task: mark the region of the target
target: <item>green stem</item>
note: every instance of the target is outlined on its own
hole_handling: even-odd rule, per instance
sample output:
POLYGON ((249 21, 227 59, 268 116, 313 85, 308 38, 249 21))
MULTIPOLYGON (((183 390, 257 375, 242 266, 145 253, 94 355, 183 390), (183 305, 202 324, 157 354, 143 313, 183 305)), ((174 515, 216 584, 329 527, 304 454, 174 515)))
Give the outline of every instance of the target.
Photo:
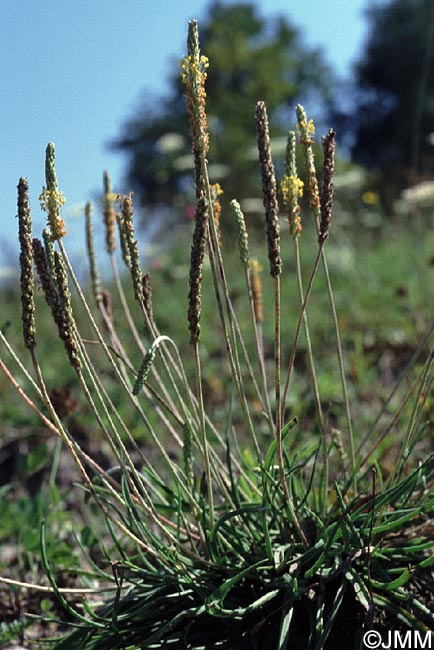
POLYGON ((354 494, 357 494, 357 484, 356 475, 354 471, 356 464, 355 448, 349 399, 346 381, 346 375, 344 365, 342 347, 340 336, 340 332, 332 287, 325 254, 323 246, 320 247, 321 255, 328 293, 331 308, 334 327, 337 354, 341 380, 342 392, 344 400, 348 431, 349 444, 350 448, 351 467, 354 477, 353 486, 354 494))
MULTIPOLYGON (((306 308, 303 315, 303 320, 306 339, 309 366, 312 385, 318 421, 320 427, 323 445, 324 481, 324 487, 322 505, 325 510, 328 491, 329 477, 329 460, 327 450, 327 440, 324 420, 318 385, 309 328, 306 308)), ((297 279, 299 292, 300 302, 303 306, 304 298, 304 294, 302 278, 299 241, 298 237, 294 237, 294 242, 297 279)))
POLYGON ((194 353, 195 371, 196 379, 197 397, 199 406, 200 424, 200 432, 202 444, 202 449, 205 465, 205 474, 207 486, 208 505, 209 509, 210 529, 212 529, 214 525, 214 507, 209 453, 206 431, 205 417, 203 397, 200 356, 198 343, 196 342, 193 346, 194 353))
POLYGON ((288 389, 294 365, 295 358, 297 350, 300 333, 308 301, 310 297, 314 279, 318 268, 324 243, 322 242, 319 247, 309 281, 306 292, 300 312, 295 334, 288 366, 286 381, 283 393, 282 406, 282 421, 285 421, 285 407, 288 389))
POLYGON ((263 349, 261 323, 256 320, 249 269, 245 269, 245 277, 249 300, 253 328, 255 340, 257 357, 260 369, 263 391, 263 396, 262 400, 268 421, 271 435, 273 434, 273 419, 271 407, 268 395, 267 381, 265 363, 263 349))
POLYGON ((274 294, 275 316, 275 337, 274 341, 275 355, 275 389, 276 411, 276 416, 275 420, 276 424, 276 437, 278 441, 278 448, 280 439, 280 448, 281 446, 282 414, 281 409, 281 348, 281 324, 280 320, 281 316, 280 293, 280 274, 274 277, 274 294))

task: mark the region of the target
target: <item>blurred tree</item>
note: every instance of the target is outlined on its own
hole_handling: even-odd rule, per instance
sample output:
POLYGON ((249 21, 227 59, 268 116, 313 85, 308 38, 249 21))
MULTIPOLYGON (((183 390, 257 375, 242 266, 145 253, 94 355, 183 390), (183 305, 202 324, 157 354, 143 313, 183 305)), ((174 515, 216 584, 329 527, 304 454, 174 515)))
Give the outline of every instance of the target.
POLYGON ((374 4, 368 11, 370 26, 369 35, 365 49, 356 68, 356 109, 353 116, 348 119, 347 126, 355 135, 352 151, 354 161, 368 167, 380 169, 389 189, 413 182, 434 172, 434 0, 390 0, 385 4, 374 4))
MULTIPOLYGON (((221 182, 225 201, 258 196, 256 136, 254 114, 257 100, 265 99, 273 135, 285 136, 288 129, 294 126, 294 105, 301 100, 317 106, 331 96, 331 75, 324 63, 321 54, 302 45, 297 31, 282 17, 265 21, 258 14, 253 4, 241 3, 229 5, 216 1, 210 7, 208 22, 200 25, 201 50, 210 60, 206 85, 210 141, 209 161, 211 182, 221 182)), ((183 86, 178 74, 171 79, 171 89, 168 98, 126 122, 120 137, 113 145, 129 154, 128 180, 143 205, 151 209, 175 208, 189 210, 186 200, 194 201, 193 166, 183 86)))

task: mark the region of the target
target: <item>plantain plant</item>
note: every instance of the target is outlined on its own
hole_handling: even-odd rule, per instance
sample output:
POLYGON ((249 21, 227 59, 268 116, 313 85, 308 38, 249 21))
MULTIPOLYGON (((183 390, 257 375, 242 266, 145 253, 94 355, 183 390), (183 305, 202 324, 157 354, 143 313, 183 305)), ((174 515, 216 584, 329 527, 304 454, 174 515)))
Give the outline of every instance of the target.
MULTIPOLYGON (((88 554, 81 600, 59 586, 47 552, 45 524, 41 524, 40 556, 51 588, 75 629, 63 637, 46 641, 58 649, 217 648, 276 650, 292 649, 360 648, 365 630, 412 629, 425 634, 433 627, 432 537, 434 458, 412 463, 414 449, 430 432, 425 408, 433 383, 433 327, 427 334, 414 357, 423 361, 415 379, 411 379, 414 362, 405 374, 408 387, 391 422, 386 420, 387 404, 369 432, 359 431, 352 421, 339 324, 327 262, 326 244, 333 225, 335 134, 331 128, 322 140, 324 155, 319 185, 313 150, 315 127, 302 106, 296 108, 296 127, 289 132, 284 176, 278 184, 272 157, 265 101, 257 101, 255 116, 270 278, 262 277, 259 263, 251 256, 246 224, 240 204, 232 199, 233 237, 237 244, 250 321, 240 321, 232 298, 219 225, 221 187, 210 183, 208 172, 209 137, 206 110, 207 57, 200 54, 197 21, 189 22, 187 53, 180 64, 192 140, 196 194, 196 207, 186 310, 190 336, 192 365, 185 363, 188 352, 160 330, 154 314, 152 288, 150 274, 143 273, 134 228, 132 195, 115 196, 105 173, 103 209, 107 251, 130 339, 119 333, 108 294, 101 286, 94 249, 91 204, 86 205, 86 239, 92 284, 93 306, 78 282, 64 245, 65 225, 60 214, 64 200, 58 188, 53 143, 46 150, 46 187, 39 198, 48 218, 42 241, 32 237, 27 180, 20 179, 18 198, 23 333, 33 370, 32 374, 1 332, 4 353, 0 365, 7 378, 51 432, 62 440, 79 470, 88 505, 101 513, 111 540, 110 553, 105 546, 98 562, 88 554), (104 469, 82 446, 55 409, 38 355, 33 266, 95 427, 110 449, 112 467, 104 469), (309 326, 312 287, 319 272, 325 276, 342 393, 343 431, 333 428, 324 413, 309 326), (225 399, 225 426, 215 422, 202 384, 206 348, 201 331, 204 274, 211 276, 220 326, 222 367, 228 368, 225 399), (304 340, 318 436, 288 406, 301 335, 304 340), (315 251, 312 269, 306 274, 301 257, 302 217, 300 198, 307 195, 317 237, 307 244, 315 251), (375 451, 399 424, 399 451, 394 470, 385 477, 375 451), (293 244, 295 276, 282 263, 279 196, 293 244), (295 281, 300 302, 295 324, 288 319, 280 285, 295 281), (263 342, 263 289, 273 294, 273 311, 264 317, 273 321, 272 354, 263 342), (131 281, 138 318, 129 305, 116 255, 117 237, 131 281), (155 451, 151 458, 128 424, 127 411, 135 415, 155 451), (298 174, 296 148, 302 152, 304 182, 298 174), (400 415, 407 409, 410 414, 407 424, 400 415)), ((79 535, 77 541, 86 556, 86 545, 79 535)))

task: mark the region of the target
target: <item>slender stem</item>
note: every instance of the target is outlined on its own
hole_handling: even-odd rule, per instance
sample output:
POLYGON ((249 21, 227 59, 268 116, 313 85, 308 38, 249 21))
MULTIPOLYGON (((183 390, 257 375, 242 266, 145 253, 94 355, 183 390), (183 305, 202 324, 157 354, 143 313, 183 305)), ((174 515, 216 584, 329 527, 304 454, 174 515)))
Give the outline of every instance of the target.
MULTIPOLYGON (((232 376, 234 380, 241 406, 247 425, 248 429, 253 441, 258 460, 262 457, 255 429, 250 414, 248 402, 244 390, 235 337, 234 323, 229 316, 229 324, 225 315, 218 278, 219 278, 217 267, 218 261, 216 257, 213 243, 210 239, 209 244, 210 260, 215 294, 222 328, 225 340, 227 352, 231 368, 232 376)), ((227 287, 223 286, 223 293, 225 297, 227 312, 231 314, 230 308, 228 303, 229 299, 228 294, 227 287)), ((220 277, 225 277, 222 264, 220 268, 222 272, 220 277)))
MULTIPOLYGON (((45 416, 18 383, 2 360, 0 358, 0 365, 8 380, 19 395, 24 400, 31 410, 33 410, 47 428, 60 438, 59 439, 63 440, 62 430, 64 429, 63 424, 54 412, 56 419, 57 425, 55 424, 45 416)), ((37 367, 36 372, 39 383, 36 383, 15 353, 1 331, 0 332, 0 338, 5 345, 15 362, 31 384, 35 390, 39 398, 44 401, 44 395, 43 390, 45 387, 42 375, 38 364, 35 357, 37 367)), ((88 465, 92 466, 100 476, 107 476, 108 481, 114 483, 105 473, 99 465, 83 451, 76 441, 72 440, 78 454, 85 460, 88 465)), ((50 408, 52 406, 50 400, 50 408)))
MULTIPOLYGON (((111 365, 119 379, 129 398, 139 412, 145 424, 160 452, 165 459, 175 478, 183 488, 188 499, 196 507, 197 505, 194 501, 190 490, 185 486, 181 476, 176 465, 169 457, 159 437, 155 432, 145 414, 139 405, 138 400, 133 397, 130 388, 127 384, 114 359, 95 321, 84 296, 79 283, 74 273, 62 242, 58 242, 60 247, 66 264, 80 298, 100 343, 111 365)), ((99 381, 98 376, 95 381, 99 381)))
POLYGON ((301 133, 301 141, 303 145, 306 174, 311 206, 319 238, 320 246, 319 254, 322 259, 323 268, 328 292, 334 327, 339 368, 348 429, 352 470, 354 477, 353 487, 356 493, 357 488, 354 470, 355 466, 355 452, 349 401, 339 328, 334 299, 328 268, 323 246, 324 242, 327 237, 332 215, 333 188, 335 142, 335 133, 331 128, 323 140, 324 148, 323 183, 321 197, 319 192, 312 147, 313 141, 312 137, 313 132, 303 107, 299 105, 296 110, 298 122, 301 133))
POLYGON ((288 365, 287 375, 283 394, 282 407, 283 410, 282 415, 282 421, 284 421, 284 413, 287 394, 292 373, 300 334, 305 312, 312 288, 314 279, 318 268, 322 253, 324 242, 320 243, 318 252, 316 256, 313 268, 311 274, 302 306, 300 311, 290 357, 288 365))
POLYGON ((355 495, 357 492, 357 483, 354 471, 356 464, 355 448, 349 397, 346 381, 346 375, 344 365, 342 347, 340 336, 340 332, 332 287, 325 254, 323 247, 321 245, 321 255, 326 282, 332 314, 336 344, 337 354, 341 380, 342 392, 344 400, 348 431, 349 444, 350 448, 351 469, 354 474, 353 488, 355 495))
MULTIPOLYGON (((59 588, 58 591, 65 594, 73 594, 86 595, 100 593, 104 593, 110 591, 117 591, 120 587, 107 585, 96 588, 59 588)), ((45 593, 55 593, 52 587, 19 581, 0 576, 0 583, 8 584, 16 587, 28 589, 45 593)))
POLYGON ((279 469, 280 483, 288 503, 293 507, 286 481, 283 455, 282 432, 282 419, 283 415, 281 409, 281 347, 280 316, 280 275, 274 276, 274 288, 275 292, 274 296, 275 312, 275 338, 274 342, 275 362, 275 399, 276 403, 275 422, 276 430, 275 428, 276 445, 277 461, 279 469))
POLYGON ((237 349, 235 329, 239 332, 239 328, 236 328, 234 311, 230 300, 223 262, 218 242, 218 238, 212 208, 212 198, 206 161, 203 157, 202 164, 203 176, 205 180, 205 187, 209 204, 209 230, 208 232, 210 260, 213 277, 215 293, 218 305, 220 318, 225 338, 227 350, 233 376, 237 389, 242 409, 247 422, 247 425, 254 444, 258 459, 260 460, 261 454, 256 432, 250 415, 248 402, 245 395, 243 388, 242 376, 237 349), (219 281, 222 286, 225 302, 229 327, 225 317, 219 287, 219 281))
POLYGON ((146 352, 136 327, 130 311, 122 284, 115 256, 112 252, 110 258, 113 275, 121 302, 124 314, 125 314, 127 321, 136 343, 143 356, 147 353, 146 352))
POLYGON ((22 388, 1 358, 0 359, 0 367, 1 369, 12 386, 27 405, 39 418, 50 431, 60 437, 63 437, 58 427, 42 413, 38 407, 22 388))
MULTIPOLYGON (((120 520, 115 518, 109 511, 94 489, 93 485, 77 454, 81 452, 76 443, 72 441, 65 430, 56 413, 49 398, 47 404, 50 414, 56 423, 55 425, 43 414, 20 386, 2 360, 0 358, 0 367, 7 377, 8 380, 18 393, 31 409, 36 413, 47 428, 60 436, 65 443, 86 483, 90 492, 103 513, 118 529, 123 531, 128 537, 148 553, 152 556, 158 558, 159 554, 151 547, 146 544, 129 530, 120 520)), ((45 400, 48 396, 45 388, 45 397, 42 389, 42 394, 45 400)))
MULTIPOLYGON (((195 406, 192 392, 184 370, 181 358, 175 344, 173 344, 175 348, 177 356, 176 362, 169 349, 167 340, 164 336, 161 346, 163 364, 166 371, 175 394, 180 406, 181 411, 185 414, 187 410, 186 404, 181 395, 170 368, 170 364, 174 368, 182 382, 184 388, 187 395, 187 399, 194 414, 195 410, 195 406)), ((148 331, 157 339, 161 336, 159 331, 147 312, 142 301, 141 305, 142 311, 148 331)), ((162 380, 156 370, 152 367, 152 371, 167 400, 173 403, 162 380)), ((174 404, 173 409, 177 410, 174 404)))
POLYGON ((89 389, 81 372, 79 372, 78 376, 82 389, 89 404, 91 410, 111 447, 113 452, 132 491, 137 497, 141 506, 147 513, 164 534, 173 543, 177 541, 174 535, 169 532, 160 518, 149 495, 149 489, 144 483, 141 476, 136 469, 134 463, 127 463, 130 459, 124 444, 119 434, 116 429, 108 410, 102 398, 102 396, 98 395, 100 403, 111 428, 112 434, 111 434, 103 421, 95 404, 89 389), (140 492, 138 488, 140 485, 140 492))
POLYGON ((52 419, 55 424, 60 436, 71 454, 72 457, 84 479, 87 486, 93 496, 96 496, 92 483, 76 451, 75 446, 60 420, 49 396, 34 349, 33 348, 30 352, 36 375, 38 385, 40 389, 43 400, 47 407, 52 419))
POLYGON ((253 299, 252 289, 249 270, 245 268, 245 275, 250 307, 257 354, 261 375, 263 391, 263 399, 264 409, 266 413, 270 429, 270 434, 273 434, 273 419, 270 402, 268 396, 267 380, 263 348, 261 323, 256 320, 255 313, 255 309, 253 299))
POLYGON ((200 432, 202 444, 202 449, 205 465, 205 474, 207 486, 207 490, 210 524, 211 529, 214 525, 214 509, 212 485, 208 443, 206 433, 205 414, 204 409, 201 370, 199 347, 197 341, 193 346, 196 378, 197 396, 199 406, 200 422, 200 432))
POLYGON ((282 414, 281 405, 281 321, 280 279, 280 275, 277 275, 274 279, 274 294, 275 316, 275 338, 274 342, 275 354, 275 384, 276 416, 276 437, 279 445, 279 439, 281 447, 282 414))
MULTIPOLYGON (((177 394, 184 417, 185 422, 191 417, 199 423, 198 407, 196 399, 187 380, 184 368, 178 351, 175 345, 175 352, 177 356, 177 361, 176 363, 165 341, 159 350, 164 353, 162 357, 166 370, 177 394), (187 398, 192 410, 190 417, 189 412, 176 387, 176 384, 166 360, 165 355, 180 377, 186 390, 187 398)), ((216 479, 223 494, 227 495, 227 491, 221 477, 224 475, 225 466, 215 450, 210 449, 210 453, 212 454, 215 461, 213 465, 214 477, 216 479)), ((151 334, 157 338, 160 334, 155 324, 144 309, 143 310, 146 326, 151 334)), ((181 446, 182 442, 176 433, 170 426, 158 406, 156 409, 160 417, 166 425, 171 431, 177 443, 181 446)), ((208 417, 205 415, 206 422, 211 429, 219 442, 223 444, 224 442, 219 432, 212 424, 208 417)), ((172 406, 163 404, 172 416, 179 422, 182 420, 175 410, 172 402, 172 406)), ((152 372, 159 386, 165 389, 160 377, 154 367, 152 367, 152 372)), ((237 460, 233 459, 238 470, 245 476, 246 480, 250 483, 249 477, 243 473, 243 469, 237 460)), ((150 386, 146 383, 146 389, 153 394, 156 399, 162 403, 162 398, 160 398, 150 386)), ((115 336, 112 323, 108 322, 109 331, 115 336)), ((195 440, 199 443, 199 448, 202 448, 202 443, 194 436, 195 440)), ((131 362, 124 360, 130 367, 132 369, 131 362)), ((140 408, 141 416, 143 419, 144 415, 140 408)), ((257 489, 252 483, 252 489, 257 489)), ((128 430, 126 430, 127 435, 130 435, 128 430)), ((120 289, 123 294, 122 285, 120 289)), ((115 340, 119 341, 117 335, 115 340)), ((119 343, 123 351, 121 343, 119 343)), ((149 400, 149 394, 147 396, 149 400)))
MULTIPOLYGON (((327 440, 325 426, 316 373, 307 315, 307 310, 304 309, 303 319, 306 341, 309 366, 312 385, 318 421, 320 427, 323 445, 323 458, 324 476, 323 497, 322 504, 325 509, 328 490, 329 478, 329 460, 327 450, 327 440)), ((296 265, 297 280, 301 305, 303 305, 304 298, 304 294, 301 269, 300 250, 298 237, 294 237, 294 246, 296 265)))

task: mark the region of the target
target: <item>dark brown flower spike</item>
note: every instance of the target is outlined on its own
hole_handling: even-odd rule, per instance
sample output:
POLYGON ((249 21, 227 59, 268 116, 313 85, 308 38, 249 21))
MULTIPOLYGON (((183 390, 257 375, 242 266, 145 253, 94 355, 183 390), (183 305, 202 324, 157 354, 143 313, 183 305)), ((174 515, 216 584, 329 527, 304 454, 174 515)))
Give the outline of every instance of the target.
POLYGON ((257 144, 258 142, 259 160, 262 181, 263 200, 265 211, 267 241, 268 245, 268 253, 270 264, 270 272, 273 277, 277 277, 281 272, 280 241, 280 228, 279 224, 276 180, 274 166, 271 155, 268 119, 265 103, 263 101, 259 101, 256 106, 257 144))
POLYGON ((135 240, 134 235, 133 213, 134 211, 132 199, 132 193, 128 196, 119 197, 121 203, 122 209, 121 225, 128 248, 130 263, 130 268, 133 284, 135 297, 137 301, 142 302, 144 297, 143 293, 142 276, 138 246, 137 240, 135 240))
POLYGON ((187 45, 188 54, 181 61, 181 78, 186 87, 187 105, 193 148, 193 154, 195 170, 196 208, 195 227, 191 252, 188 317, 190 333, 190 341, 192 345, 196 345, 200 338, 201 290, 202 270, 208 226, 209 210, 209 204, 206 195, 206 184, 204 170, 209 144, 209 138, 206 111, 206 101, 205 82, 207 77, 208 59, 200 53, 197 21, 193 20, 189 22, 187 45))
POLYGON ((333 182, 335 167, 334 163, 335 155, 335 133, 333 129, 329 129, 327 135, 322 138, 324 156, 322 182, 320 198, 321 218, 319 232, 319 243, 323 243, 328 236, 328 232, 331 224, 334 189, 333 182))
POLYGON ((190 333, 190 341, 193 346, 200 340, 201 291, 202 271, 208 223, 208 204, 205 198, 201 197, 198 201, 197 205, 195 221, 195 227, 191 252, 190 278, 189 281, 190 287, 188 305, 188 317, 190 333))
POLYGON ((187 45, 188 54, 181 61, 181 78, 186 87, 187 108, 193 144, 193 155, 195 168, 196 196, 198 200, 205 190, 205 181, 202 166, 207 154, 209 146, 209 137, 206 110, 206 98, 205 83, 207 76, 206 71, 209 65, 207 57, 200 54, 198 29, 197 21, 193 20, 189 22, 187 45))
POLYGON ((25 346, 30 350, 34 348, 36 344, 35 338, 36 330, 35 326, 34 281, 32 263, 33 258, 32 243, 32 228, 29 203, 27 178, 20 178, 18 186, 18 213, 19 225, 20 257, 19 257, 21 273, 21 292, 23 335, 25 346))
POLYGON ((39 240, 35 238, 33 241, 33 253, 35 263, 44 293, 46 301, 49 306, 58 329, 59 336, 63 342, 69 358, 71 366, 77 371, 81 369, 81 364, 75 339, 73 333, 73 322, 70 302, 69 291, 67 286, 66 275, 58 251, 55 252, 55 266, 57 278, 57 288, 54 284, 49 270, 44 248, 39 240))

